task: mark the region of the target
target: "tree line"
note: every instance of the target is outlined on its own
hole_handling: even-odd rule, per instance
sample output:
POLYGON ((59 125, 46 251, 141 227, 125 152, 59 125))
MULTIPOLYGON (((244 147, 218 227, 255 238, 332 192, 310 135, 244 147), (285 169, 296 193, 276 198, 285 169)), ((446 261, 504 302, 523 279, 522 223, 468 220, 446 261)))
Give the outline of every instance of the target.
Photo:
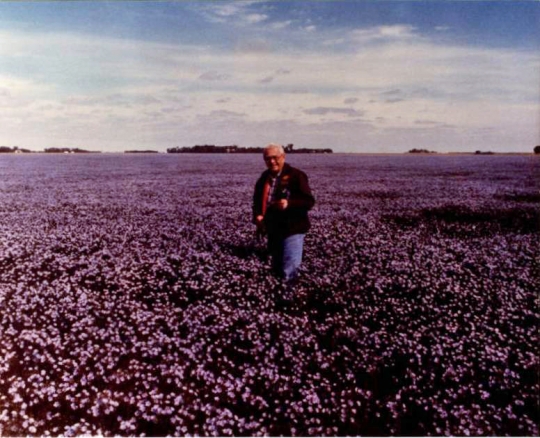
MULTIPOLYGON (((99 152, 91 151, 78 148, 47 148, 42 152, 49 153, 101 153, 99 152)), ((36 152, 28 149, 20 148, 16 146, 12 147, 4 146, 0 146, 0 153, 33 153, 36 152)))
MULTIPOLYGON (((209 145, 194 145, 196 146, 167 148, 167 153, 263 153, 264 149, 263 147, 240 147, 237 145, 227 145, 223 146, 209 145)), ((333 150, 329 148, 323 149, 318 149, 304 148, 294 149, 294 144, 289 144, 284 147, 286 153, 333 153, 333 150)))

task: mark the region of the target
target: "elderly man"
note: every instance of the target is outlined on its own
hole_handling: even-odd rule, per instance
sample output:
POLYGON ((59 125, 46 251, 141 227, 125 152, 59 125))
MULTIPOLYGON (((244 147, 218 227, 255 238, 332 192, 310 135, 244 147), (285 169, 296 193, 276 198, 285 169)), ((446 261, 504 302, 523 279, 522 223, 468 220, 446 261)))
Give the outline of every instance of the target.
POLYGON ((315 202, 305 173, 285 163, 285 152, 282 145, 270 144, 264 148, 263 156, 267 169, 256 182, 253 199, 253 221, 259 233, 267 235, 268 243, 268 249, 272 259, 272 266, 275 273, 289 284, 295 279, 302 259, 304 237, 310 226, 308 212, 313 206, 315 202))

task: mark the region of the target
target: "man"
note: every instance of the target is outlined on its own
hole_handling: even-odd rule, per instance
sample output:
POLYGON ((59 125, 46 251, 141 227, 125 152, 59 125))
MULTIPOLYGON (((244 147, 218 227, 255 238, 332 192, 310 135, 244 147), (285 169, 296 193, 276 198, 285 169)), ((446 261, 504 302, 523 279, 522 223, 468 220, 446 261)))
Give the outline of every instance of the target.
POLYGON ((257 228, 258 233, 267 235, 268 243, 268 249, 272 259, 272 267, 275 273, 289 284, 295 280, 302 258, 304 237, 310 227, 308 212, 313 206, 315 202, 305 173, 285 163, 285 152, 282 145, 270 144, 264 148, 263 155, 267 168, 256 182, 253 199, 253 221, 257 228))

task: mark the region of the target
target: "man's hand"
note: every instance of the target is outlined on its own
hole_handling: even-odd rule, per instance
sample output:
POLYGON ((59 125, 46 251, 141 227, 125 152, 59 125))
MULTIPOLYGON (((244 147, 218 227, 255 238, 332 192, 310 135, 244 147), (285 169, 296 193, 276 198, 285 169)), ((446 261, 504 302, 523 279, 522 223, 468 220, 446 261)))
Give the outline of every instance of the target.
POLYGON ((258 215, 255 219, 256 231, 256 235, 259 236, 263 236, 266 234, 266 230, 264 222, 264 218, 262 215, 258 215))
POLYGON ((288 200, 286 199, 282 199, 277 201, 274 203, 275 208, 282 211, 286 209, 288 206, 288 200))

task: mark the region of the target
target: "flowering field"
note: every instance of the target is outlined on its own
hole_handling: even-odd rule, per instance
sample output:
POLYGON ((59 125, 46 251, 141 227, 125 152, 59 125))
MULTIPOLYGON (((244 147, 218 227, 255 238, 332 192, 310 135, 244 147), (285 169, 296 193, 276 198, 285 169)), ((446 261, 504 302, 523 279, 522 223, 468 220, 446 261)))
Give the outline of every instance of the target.
POLYGON ((271 277, 260 243, 255 242, 250 210, 253 183, 264 167, 262 158, 254 155, 42 155, 0 156, 0 435, 373 435, 539 435, 538 277, 540 158, 531 156, 289 156, 288 161, 307 172, 318 204, 311 213, 313 228, 306 238, 304 262, 294 307, 279 306, 279 284, 271 277))

